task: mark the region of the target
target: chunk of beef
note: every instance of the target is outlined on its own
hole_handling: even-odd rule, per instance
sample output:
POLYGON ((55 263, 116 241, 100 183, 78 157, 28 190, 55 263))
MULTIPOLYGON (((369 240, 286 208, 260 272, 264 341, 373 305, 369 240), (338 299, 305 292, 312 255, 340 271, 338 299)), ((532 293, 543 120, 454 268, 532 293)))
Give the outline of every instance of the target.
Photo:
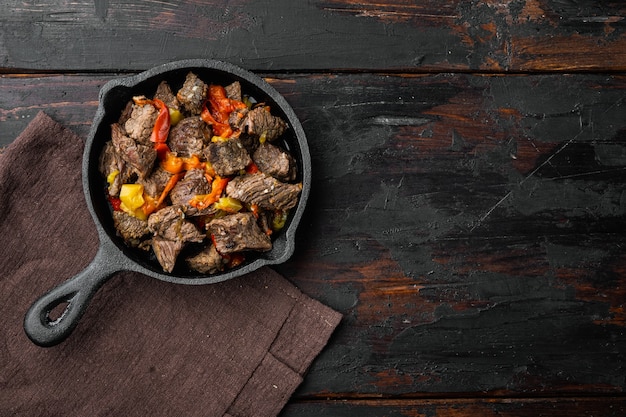
POLYGON ((139 219, 122 211, 113 211, 113 215, 114 225, 117 231, 129 245, 135 247, 139 246, 143 238, 150 232, 147 221, 139 219))
POLYGON ((278 179, 287 182, 295 180, 296 176, 295 161, 291 155, 278 147, 266 142, 260 145, 253 154, 252 159, 261 171, 278 179))
POLYGON ((175 266, 177 258, 184 246, 184 242, 177 240, 170 240, 157 235, 152 238, 152 248, 158 260, 164 271, 168 272, 172 272, 175 266))
POLYGON ((99 170, 103 177, 108 179, 110 178, 114 179, 108 184, 108 192, 110 196, 118 196, 122 185, 125 182, 124 179, 130 177, 131 173, 129 169, 127 169, 126 164, 119 155, 118 155, 112 142, 108 141, 100 155, 99 160, 99 170))
POLYGON ((190 268, 203 274, 211 274, 219 272, 224 269, 225 260, 216 249, 214 245, 203 248, 201 251, 185 260, 187 264, 190 268))
POLYGON ((151 197, 155 199, 159 197, 163 191, 172 174, 166 171, 157 165, 150 175, 145 178, 137 180, 139 181, 137 182, 144 186, 144 192, 151 197))
POLYGON ((116 153, 129 167, 140 178, 145 178, 152 171, 157 155, 156 150, 151 146, 138 143, 134 140, 124 134, 124 130, 119 124, 115 123, 111 127, 112 141, 116 153))
POLYGON ((236 81, 226 86, 225 87, 226 96, 230 99, 240 101, 242 101, 242 92, 241 85, 239 81, 236 81))
POLYGON ((99 157, 99 171, 105 178, 112 172, 118 169, 118 164, 119 158, 118 158, 113 145, 110 141, 107 141, 99 157))
POLYGON ((284 183, 266 174, 260 172, 253 174, 247 174, 233 178, 228 184, 226 188, 227 195, 250 204, 256 204, 263 209, 270 210, 285 210, 293 208, 297 203, 300 192, 302 188, 302 183, 292 184, 284 183))
POLYGON ((193 155, 201 156, 203 149, 208 142, 209 144, 212 134, 212 128, 197 116, 193 116, 184 119, 171 129, 168 139, 169 146, 172 151, 183 157, 189 157, 193 155))
MULTIPOLYGON (((243 125, 246 120, 246 116, 249 112, 249 110, 246 106, 245 108, 235 109, 230 113, 229 117, 228 122, 232 129, 236 131, 242 129, 243 125)), ((258 139, 258 137, 255 138, 258 139)))
POLYGON ((153 99, 158 99, 164 102, 164 103, 168 108, 173 109, 180 110, 181 105, 175 94, 172 92, 171 88, 167 82, 168 81, 162 81, 158 86, 153 99))
POLYGON ((260 144, 259 138, 255 136, 250 135, 246 134, 248 133, 240 132, 239 139, 244 147, 248 152, 249 155, 253 155, 256 150, 260 144))
POLYGON ((124 127, 128 136, 133 139, 142 144, 149 145, 150 143, 150 137, 158 114, 158 110, 153 105, 149 104, 140 105, 138 104, 132 104, 132 111, 129 119, 125 122, 124 127))
POLYGON ((129 101, 126 105, 119 118, 118 123, 122 126, 124 126, 127 120, 129 120, 131 116, 133 108, 133 101, 129 101))
POLYGON ((246 150, 248 151, 249 155, 252 155, 260 143, 259 136, 250 134, 245 130, 243 125, 246 120, 246 116, 249 112, 248 107, 240 109, 236 109, 230 113, 229 118, 229 124, 234 131, 239 132, 238 138, 246 150))
POLYGON ((237 173, 241 170, 246 168, 250 164, 251 159, 247 151, 238 138, 231 138, 224 141, 212 142, 206 147, 205 157, 212 165, 217 174, 221 176, 229 176, 237 173))
POLYGON ((186 111, 192 115, 199 115, 202 110, 202 106, 208 94, 208 85, 206 84, 193 73, 189 71, 182 87, 177 93, 176 96, 186 111))
POLYGON ((267 251, 271 249, 272 245, 270 237, 263 232, 257 224, 254 215, 248 212, 229 215, 222 218, 216 219, 207 224, 207 229, 211 235, 216 247, 217 251, 222 254, 252 250, 255 251, 267 251))
POLYGON ((203 241, 205 235, 198 230, 195 225, 185 219, 184 213, 180 206, 168 206, 150 215, 148 219, 148 229, 156 235, 169 240, 177 240, 183 242, 194 242, 198 243, 203 241))
POLYGON ((263 210, 258 213, 258 217, 257 222, 262 231, 269 236, 273 233, 272 226, 271 226, 274 214, 265 210, 263 210))
POLYGON ((168 206, 150 215, 148 219, 148 229, 155 234, 152 240, 152 247, 157 259, 165 271, 170 272, 173 270, 178 256, 187 243, 192 242, 198 243, 203 241, 205 235, 198 230, 194 225, 186 220, 182 209, 178 206, 168 206))
POLYGON ((170 198, 173 204, 180 206, 187 216, 193 216, 209 214, 215 211, 211 205, 205 209, 200 210, 190 205, 189 202, 192 198, 198 195, 208 194, 211 190, 211 186, 204 174, 204 169, 192 169, 187 171, 183 179, 179 180, 170 193, 170 198))
POLYGON ((268 107, 261 105, 248 112, 243 121, 241 126, 241 130, 246 132, 251 135, 259 137, 263 134, 265 134, 265 140, 272 141, 281 136, 286 130, 288 126, 284 120, 277 116, 271 114, 268 107))

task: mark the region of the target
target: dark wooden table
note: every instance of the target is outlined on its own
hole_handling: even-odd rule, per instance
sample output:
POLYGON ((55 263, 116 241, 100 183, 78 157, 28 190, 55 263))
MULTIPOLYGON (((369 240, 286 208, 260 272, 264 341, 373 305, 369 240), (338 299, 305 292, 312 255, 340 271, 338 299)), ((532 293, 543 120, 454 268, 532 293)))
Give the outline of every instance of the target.
POLYGON ((346 317, 281 416, 626 416, 626 73, 626 6, 622 1, 550 0, 353 2, 348 0, 128 1, 102 0, 34 2, 7 0, 0 9, 0 147, 9 144, 41 109, 84 137, 96 110, 99 88, 109 79, 182 58, 214 58, 232 62, 263 76, 286 97, 303 123, 311 148, 314 173, 313 190, 292 260, 276 269, 306 293, 343 313, 346 317))

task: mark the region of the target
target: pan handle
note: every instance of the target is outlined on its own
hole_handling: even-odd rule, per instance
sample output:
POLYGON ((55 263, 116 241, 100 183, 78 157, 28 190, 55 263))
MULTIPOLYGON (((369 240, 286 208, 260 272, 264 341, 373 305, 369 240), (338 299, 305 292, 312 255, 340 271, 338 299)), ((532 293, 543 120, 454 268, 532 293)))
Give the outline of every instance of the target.
POLYGON ((24 329, 26 334, 34 344, 44 347, 50 347, 56 345, 64 340, 72 333, 89 304, 93 296, 97 291, 113 274, 119 270, 115 262, 106 262, 107 254, 102 245, 91 263, 81 272, 54 288, 34 302, 26 314, 24 321, 24 329), (65 303, 67 303, 63 312, 54 320, 50 318, 51 311, 65 303))

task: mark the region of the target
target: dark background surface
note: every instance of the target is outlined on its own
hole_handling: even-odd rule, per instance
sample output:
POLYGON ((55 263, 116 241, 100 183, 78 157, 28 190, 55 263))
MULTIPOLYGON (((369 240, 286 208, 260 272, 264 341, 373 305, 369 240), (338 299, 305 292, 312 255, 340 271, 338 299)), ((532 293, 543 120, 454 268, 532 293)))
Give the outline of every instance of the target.
POLYGON ((554 0, 378 2, 324 1, 92 1, 35 3, 10 0, 0 10, 0 147, 9 144, 41 109, 85 138, 97 106, 99 88, 112 78, 183 58, 215 58, 238 64, 266 78, 292 105, 307 134, 313 161, 314 185, 292 260, 276 269, 306 293, 345 314, 344 320, 281 416, 622 416, 626 414, 626 258, 624 233, 626 206, 626 6, 623 2, 554 0))

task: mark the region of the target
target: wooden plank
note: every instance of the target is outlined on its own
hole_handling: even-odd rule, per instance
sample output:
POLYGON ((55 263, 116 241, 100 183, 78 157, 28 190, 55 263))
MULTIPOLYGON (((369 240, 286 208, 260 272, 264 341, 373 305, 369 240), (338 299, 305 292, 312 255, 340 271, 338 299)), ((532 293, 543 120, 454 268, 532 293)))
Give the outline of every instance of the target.
MULTIPOLYGON (((362 395, 403 396, 418 393, 482 393, 519 396, 584 395, 617 395, 625 391, 626 343, 624 300, 626 296, 625 216, 626 124, 624 100, 626 77, 611 75, 528 76, 324 74, 266 74, 266 79, 286 97, 302 121, 310 143, 314 175, 313 192, 299 232, 294 258, 277 269, 306 293, 343 312, 346 317, 327 348, 315 362, 297 394, 302 398, 362 395)), ((98 88, 114 75, 0 77, 0 144, 10 143, 38 110, 48 111, 55 118, 85 136, 95 111, 98 88)))
POLYGON ((98 104, 98 91, 114 75, 94 77, 84 76, 44 76, 14 75, 0 77, 0 122, 3 126, 0 130, 0 148, 13 141, 39 111, 44 111, 75 131, 83 137, 86 137, 98 104))
POLYGON ((622 397, 602 398, 557 398, 473 399, 395 400, 365 400, 292 402, 287 405, 279 417, 350 417, 354 416, 367 417, 419 417, 426 416, 449 417, 533 417, 540 416, 563 417, 589 417, 593 416, 614 417, 620 417, 626 414, 626 400, 622 397))
POLYGON ((388 1, 321 0, 310 2, 295 2, 288 0, 243 0, 226 3, 214 0, 191 0, 183 2, 144 0, 56 1, 45 5, 15 0, 8 0, 0 10, 0 66, 5 72, 15 69, 93 71, 141 70, 172 60, 204 57, 226 60, 256 71, 308 70, 371 70, 416 72, 465 71, 622 71, 626 69, 626 37, 624 31, 625 5, 621 2, 583 2, 572 0, 487 1, 475 2, 429 0, 420 2, 388 1))

